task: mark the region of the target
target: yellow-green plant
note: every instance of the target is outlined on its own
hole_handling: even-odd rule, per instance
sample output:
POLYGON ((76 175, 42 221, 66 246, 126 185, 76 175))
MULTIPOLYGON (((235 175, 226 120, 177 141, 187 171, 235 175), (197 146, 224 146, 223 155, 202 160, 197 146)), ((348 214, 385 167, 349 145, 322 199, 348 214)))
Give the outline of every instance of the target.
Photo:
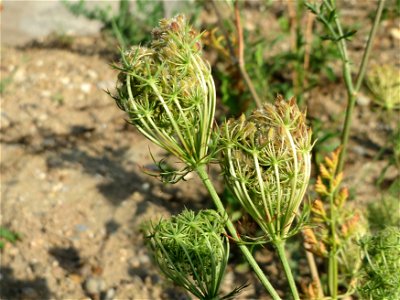
POLYGON ((374 300, 385 300, 400 299, 400 275, 399 271, 400 267, 400 227, 388 227, 374 235, 370 235, 361 240, 360 244, 365 255, 359 276, 358 290, 363 299, 374 300))
POLYGON ((311 213, 313 228, 307 228, 303 233, 306 249, 316 255, 328 260, 328 292, 332 298, 337 298, 339 294, 339 281, 340 279, 347 288, 347 294, 354 294, 357 275, 360 266, 362 257, 360 248, 357 243, 367 232, 368 225, 361 211, 350 207, 347 204, 349 194, 347 187, 341 187, 343 177, 343 173, 335 174, 339 159, 340 148, 331 154, 331 156, 327 156, 324 161, 320 166, 320 174, 315 185, 315 190, 318 194, 319 198, 313 202, 311 213))
POLYGON ((400 109, 400 70, 392 66, 388 65, 376 65, 371 68, 367 74, 367 85, 372 94, 374 102, 378 105, 389 111, 396 109, 400 109))

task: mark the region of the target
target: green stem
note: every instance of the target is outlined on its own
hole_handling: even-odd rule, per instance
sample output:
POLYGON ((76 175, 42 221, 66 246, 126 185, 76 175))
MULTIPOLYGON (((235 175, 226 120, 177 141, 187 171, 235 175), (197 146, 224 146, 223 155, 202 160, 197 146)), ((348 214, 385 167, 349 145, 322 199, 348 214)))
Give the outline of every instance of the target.
POLYGON ((329 287, 331 298, 332 300, 336 300, 337 299, 338 285, 338 269, 336 253, 336 249, 332 248, 329 254, 328 278, 329 283, 329 287))
MULTIPOLYGON (((336 170, 336 175, 340 173, 343 169, 349 138, 349 136, 351 125, 351 119, 356 101, 356 97, 365 75, 366 68, 373 43, 382 13, 385 0, 379 0, 374 22, 369 35, 366 48, 364 52, 362 60, 354 87, 351 75, 351 68, 346 46, 344 39, 339 40, 339 47, 341 47, 343 51, 344 61, 343 72, 348 94, 348 106, 347 104, 344 126, 341 139, 342 150, 339 155, 339 159, 338 166, 336 170)), ((342 30, 338 19, 335 19, 340 35, 342 30)))
POLYGON ((196 170, 203 183, 207 189, 216 207, 218 212, 226 221, 226 226, 230 234, 233 238, 239 242, 238 246, 249 263, 253 269, 260 281, 271 296, 275 300, 280 300, 280 297, 263 272, 249 250, 245 245, 240 243, 240 239, 236 230, 234 226, 228 217, 227 213, 215 189, 208 176, 205 165, 199 165, 196 170))
POLYGON ((275 240, 274 243, 281 261, 288 281, 294 300, 300 300, 295 281, 289 265, 285 251, 285 242, 282 240, 275 240))
MULTIPOLYGON (((331 245, 329 250, 328 271, 328 281, 329 289, 332 300, 336 300, 338 293, 338 272, 337 253, 336 232, 337 214, 336 207, 334 201, 336 191, 332 191, 329 196, 329 200, 330 202, 329 206, 330 214, 330 233, 331 245)), ((333 183, 331 178, 330 187, 333 183)))

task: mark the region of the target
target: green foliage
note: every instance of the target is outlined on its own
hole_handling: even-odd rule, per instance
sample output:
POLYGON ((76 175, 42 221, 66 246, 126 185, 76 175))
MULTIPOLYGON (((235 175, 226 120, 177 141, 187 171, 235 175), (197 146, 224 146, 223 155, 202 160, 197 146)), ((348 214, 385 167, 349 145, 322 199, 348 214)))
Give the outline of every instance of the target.
POLYGON ((62 105, 64 104, 64 97, 62 93, 58 92, 57 92, 51 96, 51 100, 56 104, 61 106, 62 105))
POLYGON ((398 195, 391 195, 389 192, 376 201, 368 205, 368 219, 371 229, 376 230, 382 230, 388 226, 396 226, 400 227, 400 215, 399 200, 398 195))
MULTIPOLYGON (((389 155, 387 159, 387 164, 383 169, 377 181, 377 185, 381 185, 385 178, 387 172, 390 167, 394 167, 397 171, 397 178, 395 181, 398 185, 400 181, 400 122, 395 130, 391 134, 387 143, 387 146, 382 149, 380 155, 385 151, 388 151, 389 155)), ((400 195, 400 191, 398 191, 396 195, 400 195)), ((396 186, 395 184, 392 186, 396 186)))
POLYGON ((340 148, 328 156, 325 157, 324 162, 320 164, 319 168, 320 174, 317 179, 315 186, 315 190, 318 194, 318 198, 313 202, 312 209, 312 223, 314 227, 303 231, 305 239, 306 249, 316 255, 324 258, 328 260, 328 280, 329 292, 333 299, 338 296, 339 281, 343 282, 342 285, 346 287, 347 291, 352 291, 352 287, 350 286, 360 266, 362 256, 360 248, 356 242, 366 233, 368 226, 363 214, 358 210, 348 205, 349 192, 346 187, 341 187, 343 177, 343 173, 335 174, 339 160, 340 148))
POLYGON ((229 256, 229 241, 225 234, 224 223, 216 211, 210 210, 203 210, 197 213, 185 209, 182 213, 169 219, 161 220, 151 229, 151 233, 148 237, 151 250, 155 261, 165 275, 200 299, 231 299, 241 288, 236 289, 230 294, 223 296, 219 296, 219 291, 229 256))
POLYGON ((19 234, 8 229, 2 226, 0 228, 0 249, 3 249, 5 245, 6 242, 13 243, 14 243, 21 238, 19 234))
POLYGON ((378 233, 378 234, 366 237, 360 242, 365 255, 361 269, 358 287, 358 291, 362 297, 362 299, 379 300, 385 300, 400 299, 400 227, 388 227, 378 233))
POLYGON ((97 6, 92 9, 87 8, 85 0, 79 0, 79 2, 71 2, 66 0, 62 0, 65 6, 74 14, 78 16, 82 15, 91 20, 97 20, 103 23, 103 30, 117 40, 122 48, 126 48, 130 45, 141 44, 146 44, 149 40, 150 35, 149 34, 154 24, 164 17, 164 10, 163 1, 159 0, 154 0, 150 1, 144 0, 140 0, 134 1, 136 8, 136 12, 131 12, 131 1, 127 0, 119 0, 119 8, 117 13, 113 16, 111 7, 102 8, 97 6))
MULTIPOLYGON (((257 92, 263 99, 272 103, 277 95, 281 94, 286 98, 295 97, 301 104, 303 94, 317 85, 326 78, 331 81, 337 80, 336 75, 329 63, 341 57, 340 53, 334 45, 324 40, 318 32, 312 33, 308 52, 304 34, 300 24, 295 31, 295 49, 282 50, 277 52, 275 48, 282 42, 290 39, 290 20, 286 14, 278 19, 281 30, 277 36, 272 39, 264 38, 263 30, 259 29, 250 32, 244 28, 244 59, 248 72, 257 92), (308 66, 305 66, 306 55, 309 61, 308 66)), ((218 92, 223 102, 229 109, 230 114, 236 116, 253 108, 249 91, 245 88, 235 60, 226 50, 230 44, 237 48, 234 37, 235 31, 233 24, 228 20, 224 20, 225 30, 229 31, 229 42, 226 37, 218 36, 213 30, 211 46, 218 50, 218 60, 213 71, 216 82, 219 83, 220 88, 218 92)), ((305 12, 300 0, 297 6, 299 20, 305 12)), ((224 29, 219 28, 222 32, 224 29)))
POLYGON ((383 193, 381 197, 368 205, 368 219, 370 227, 373 231, 382 230, 387 227, 400 227, 400 208, 399 204, 400 190, 400 178, 398 177, 391 185, 389 189, 383 193))
POLYGON ((311 119, 311 126, 313 130, 313 135, 315 140, 315 144, 313 148, 313 159, 316 165, 320 165, 323 161, 325 156, 329 153, 331 153, 340 146, 340 132, 336 129, 329 126, 316 116, 315 118, 311 119))
POLYGON ((3 95, 5 91, 7 86, 12 82, 12 76, 7 76, 9 77, 2 78, 0 81, 0 95, 3 95))
POLYGON ((320 37, 325 40, 330 40, 336 42, 338 42, 343 39, 348 40, 358 31, 352 29, 342 32, 337 28, 335 23, 338 17, 338 11, 334 4, 334 1, 328 0, 330 1, 323 1, 319 4, 314 4, 307 2, 305 4, 308 9, 314 14, 316 15, 318 21, 319 21, 326 26, 330 32, 327 34, 320 37))

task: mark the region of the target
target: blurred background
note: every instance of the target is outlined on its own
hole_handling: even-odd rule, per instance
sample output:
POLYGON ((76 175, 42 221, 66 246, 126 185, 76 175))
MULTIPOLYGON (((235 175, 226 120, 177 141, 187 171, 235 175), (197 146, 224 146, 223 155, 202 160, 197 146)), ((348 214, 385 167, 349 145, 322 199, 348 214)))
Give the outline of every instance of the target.
MULTIPOLYGON (((255 108, 254 98, 238 67, 238 35, 232 1, 55 1, 1 1, 1 78, 0 82, 1 120, 0 136, 1 148, 1 244, 0 299, 190 299, 182 290, 163 278, 152 264, 141 233, 142 222, 177 213, 185 207, 197 210, 212 205, 196 175, 186 177, 188 181, 166 186, 142 172, 156 168, 152 156, 159 160, 166 154, 150 143, 125 121, 126 117, 105 92, 114 90, 117 73, 111 66, 119 61, 119 51, 134 45, 146 45, 151 39, 151 31, 161 18, 174 16, 178 12, 185 13, 198 31, 205 31, 203 38, 205 57, 210 61, 218 93, 217 120, 247 114, 255 108)), ((317 140, 313 154, 315 179, 321 159, 340 144, 340 135, 346 104, 346 91, 343 84, 340 56, 335 44, 324 37, 324 30, 301 1, 254 1, 239 2, 242 29, 244 33, 244 60, 256 92, 263 102, 272 102, 278 93, 287 98, 295 96, 300 106, 307 109, 309 123, 317 140)), ((399 222, 399 216, 390 212, 398 210, 400 145, 399 128, 400 96, 398 90, 393 90, 391 96, 382 96, 382 82, 399 79, 400 57, 399 1, 387 1, 377 37, 373 45, 367 78, 357 99, 345 172, 345 184, 349 187, 351 202, 355 207, 371 207, 376 210, 370 226, 382 227, 383 219, 399 222), (382 210, 372 204, 378 200, 387 203, 388 209, 382 210)), ((349 42, 349 51, 356 71, 360 61, 376 7, 376 1, 337 1, 346 31, 355 33, 349 42)), ((223 287, 227 291, 246 282, 251 285, 242 292, 242 299, 269 299, 238 253, 234 251, 223 287)), ((286 284, 269 246, 256 250, 256 258, 284 296, 286 284)), ((229 211, 243 217, 238 204, 224 189, 217 168, 212 167, 210 171, 229 211)), ((303 279, 309 276, 299 243, 294 241, 291 249, 294 272, 303 279)))

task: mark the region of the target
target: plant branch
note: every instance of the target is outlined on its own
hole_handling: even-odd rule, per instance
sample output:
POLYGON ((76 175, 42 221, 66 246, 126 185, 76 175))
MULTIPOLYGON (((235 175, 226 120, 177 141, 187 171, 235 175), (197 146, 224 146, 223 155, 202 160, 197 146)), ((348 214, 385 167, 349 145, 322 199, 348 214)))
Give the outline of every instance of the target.
MULTIPOLYGON (((351 119, 356 101, 357 94, 361 86, 362 81, 363 81, 369 57, 373 43, 383 10, 385 0, 379 0, 378 6, 373 25, 370 32, 360 67, 357 77, 356 82, 354 87, 351 75, 351 69, 345 41, 345 39, 341 39, 339 42, 343 51, 344 57, 345 58, 344 63, 343 71, 348 92, 348 104, 347 104, 345 120, 341 138, 342 150, 340 153, 339 158, 338 166, 336 170, 336 175, 340 173, 343 170, 351 126, 351 119)), ((336 17, 335 21, 341 36, 343 34, 339 20, 336 17)))
POLYGON ((218 212, 226 221, 226 226, 231 236, 238 242, 238 246, 246 258, 248 262, 251 266, 259 279, 265 288, 269 293, 274 300, 280 300, 280 297, 263 272, 249 250, 246 245, 242 244, 237 232, 234 226, 228 217, 227 213, 215 189, 208 176, 205 165, 199 165, 196 170, 203 183, 207 189, 216 207, 218 212))
POLYGON ((241 25, 240 18, 239 5, 239 1, 237 0, 235 2, 235 23, 238 36, 238 62, 240 71, 245 82, 250 91, 251 94, 258 108, 262 108, 262 103, 249 76, 247 72, 245 67, 244 52, 244 46, 243 29, 241 25))

